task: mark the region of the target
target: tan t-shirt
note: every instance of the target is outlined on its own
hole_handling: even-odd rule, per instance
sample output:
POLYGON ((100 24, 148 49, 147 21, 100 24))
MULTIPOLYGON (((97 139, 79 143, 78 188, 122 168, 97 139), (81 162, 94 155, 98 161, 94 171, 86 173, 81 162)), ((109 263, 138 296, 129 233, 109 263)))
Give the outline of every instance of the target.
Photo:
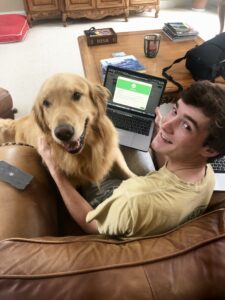
POLYGON ((171 172, 164 166, 158 171, 149 173, 145 176, 134 177, 123 182, 114 192, 111 197, 102 202, 97 208, 87 214, 86 221, 89 222, 93 220, 97 221, 98 230, 100 234, 131 236, 143 236, 163 233, 175 227, 189 219, 200 215, 206 208, 212 195, 215 182, 214 175, 211 165, 208 164, 205 177, 201 181, 194 184, 189 184, 184 182, 171 172))

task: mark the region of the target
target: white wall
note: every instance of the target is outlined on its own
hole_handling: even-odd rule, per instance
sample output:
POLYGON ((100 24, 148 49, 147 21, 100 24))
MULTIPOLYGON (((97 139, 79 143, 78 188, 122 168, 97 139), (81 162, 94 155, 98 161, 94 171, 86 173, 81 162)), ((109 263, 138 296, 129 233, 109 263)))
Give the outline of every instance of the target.
POLYGON ((12 0, 14 1, 10 0, 8 1, 4 0, 0 0, 0 13, 15 11, 24 11, 24 9, 23 0, 12 0))

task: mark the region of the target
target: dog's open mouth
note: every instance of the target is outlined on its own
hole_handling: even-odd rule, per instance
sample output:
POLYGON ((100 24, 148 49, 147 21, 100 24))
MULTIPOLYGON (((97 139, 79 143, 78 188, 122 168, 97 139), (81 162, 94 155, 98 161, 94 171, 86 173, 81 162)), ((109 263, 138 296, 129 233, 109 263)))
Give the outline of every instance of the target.
POLYGON ((71 141, 63 142, 63 145, 66 151, 72 154, 74 154, 79 153, 82 149, 84 145, 85 135, 86 137, 86 132, 88 121, 88 119, 86 119, 84 127, 84 129, 81 135, 77 140, 71 141))

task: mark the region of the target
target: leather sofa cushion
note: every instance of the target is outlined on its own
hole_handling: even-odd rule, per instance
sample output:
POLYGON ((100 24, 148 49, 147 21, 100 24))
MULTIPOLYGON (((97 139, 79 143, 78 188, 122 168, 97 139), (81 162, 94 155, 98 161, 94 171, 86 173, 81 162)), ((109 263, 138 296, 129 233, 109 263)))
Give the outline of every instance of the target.
MULTIPOLYGON (((158 236, 120 240, 99 236, 86 235, 80 236, 53 237, 59 233, 57 207, 62 212, 55 193, 55 186, 42 164, 41 160, 35 149, 29 146, 21 145, 0 146, 0 160, 4 160, 27 172, 32 174, 34 178, 29 186, 23 191, 17 190, 0 181, 0 230, 1 234, 0 247, 0 299, 28 299, 37 300, 41 299, 88 300, 102 299, 147 300, 188 300, 192 299, 205 300, 224 300, 225 290, 225 209, 214 210, 200 217, 188 222, 169 232, 158 236)), ((218 203, 224 205, 224 192, 217 198, 212 197, 211 209, 215 209, 218 203)), ((64 227, 63 221, 60 217, 60 229, 64 227)))
POLYGON ((42 164, 40 157, 33 147, 24 145, 7 145, 5 146, 0 146, 0 160, 3 160, 20 169, 33 175, 33 178, 30 184, 23 190, 16 189, 7 183, 0 181, 0 239, 12 237, 31 237, 51 235, 58 235, 57 200, 55 186, 50 176, 42 164))
POLYGON ((214 192, 211 199, 207 209, 206 212, 212 211, 216 209, 223 208, 225 208, 225 192, 215 191, 214 192))
POLYGON ((225 210, 221 209, 207 214, 189 222, 165 234, 152 237, 138 238, 122 240, 109 239, 99 236, 68 237, 60 238, 12 239, 1 241, 0 246, 1 259, 0 264, 0 299, 52 299, 91 299, 131 299, 184 300, 196 299, 223 300, 225 293, 225 210))

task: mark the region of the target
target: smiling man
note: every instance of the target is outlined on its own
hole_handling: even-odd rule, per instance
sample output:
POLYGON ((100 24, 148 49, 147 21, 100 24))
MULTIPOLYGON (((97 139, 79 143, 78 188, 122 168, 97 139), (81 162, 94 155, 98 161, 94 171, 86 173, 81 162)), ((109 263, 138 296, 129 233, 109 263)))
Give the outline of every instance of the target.
POLYGON ((151 172, 144 176, 139 176, 123 181, 111 195, 94 209, 87 202, 71 185, 66 178, 57 168, 50 148, 44 140, 40 140, 38 151, 42 155, 70 213, 78 224, 88 233, 98 233, 110 235, 135 236, 142 236, 163 233, 204 212, 210 200, 214 186, 214 173, 208 161, 219 155, 225 155, 225 142, 224 138, 225 132, 225 89, 223 85, 202 81, 194 84, 188 89, 182 93, 181 97, 173 106, 170 112, 162 119, 158 109, 156 120, 159 129, 152 142, 151 146, 154 151, 165 158, 165 164, 157 171, 151 172))
POLYGON ((160 128, 151 145, 152 149, 157 153, 164 154, 167 158, 166 167, 179 177, 187 182, 192 183, 197 182, 195 181, 204 177, 207 159, 210 157, 216 156, 218 152, 209 146, 204 144, 208 134, 210 123, 210 118, 206 116, 203 112, 195 107, 186 104, 183 99, 180 99, 172 108, 170 112, 166 116, 161 123, 160 128))

